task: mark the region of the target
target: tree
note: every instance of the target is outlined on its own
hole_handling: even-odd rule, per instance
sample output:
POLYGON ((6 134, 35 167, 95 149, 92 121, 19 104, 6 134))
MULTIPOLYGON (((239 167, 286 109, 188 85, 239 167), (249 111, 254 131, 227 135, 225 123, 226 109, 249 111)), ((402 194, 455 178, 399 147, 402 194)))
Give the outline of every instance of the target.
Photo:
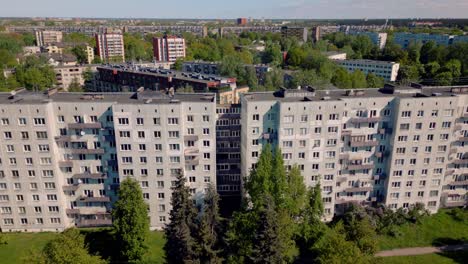
POLYGON ((367 78, 366 76, 367 86, 369 88, 382 88, 384 85, 384 79, 381 77, 379 77, 372 73, 368 73, 367 78))
POLYGON ((344 89, 342 88, 348 89, 353 87, 352 79, 351 79, 350 75, 347 71, 347 70, 340 67, 340 68, 337 69, 331 81, 336 87, 340 88, 344 89))
POLYGON ((356 70, 350 74, 352 82, 352 87, 355 88, 365 88, 367 87, 367 83, 365 74, 361 71, 360 70, 356 70))
POLYGON ((399 80, 404 83, 407 82, 417 82, 419 79, 419 71, 417 66, 413 66, 407 65, 408 66, 404 66, 400 67, 398 74, 398 80, 399 80))
POLYGON ((223 228, 222 219, 219 214, 219 196, 216 190, 213 186, 210 186, 207 193, 205 195, 201 218, 198 223, 196 241, 197 247, 197 256, 200 262, 213 264, 222 263, 223 259, 221 256, 221 240, 223 233, 223 228))
POLYGON ((297 67, 301 66, 306 57, 306 55, 304 51, 299 47, 295 47, 291 49, 290 49, 287 54, 287 61, 288 65, 297 67))
POLYGON ((452 81, 453 81, 453 77, 451 72, 441 72, 437 74, 436 74, 435 78, 434 76, 435 82, 433 82, 437 85, 442 86, 447 86, 451 85, 452 81))
POLYGON ((245 69, 245 75, 243 79, 244 79, 246 83, 249 87, 251 91, 256 91, 258 88, 258 80, 256 72, 254 67, 252 66, 246 66, 245 69))
POLYGON ((22 64, 16 67, 16 71, 15 75, 17 80, 19 84, 30 90, 43 90, 52 87, 55 83, 56 79, 55 74, 51 66, 49 66, 43 57, 27 56, 22 62, 22 64))
POLYGON ((273 166, 272 165, 272 153, 270 144, 266 144, 263 149, 260 155, 259 160, 256 167, 252 170, 245 186, 251 201, 255 205, 260 200, 264 193, 269 193, 272 189, 272 184, 270 179, 273 166))
POLYGON ((282 64, 283 58, 283 54, 282 54, 280 46, 278 44, 270 43, 266 46, 265 52, 263 53, 262 62, 265 63, 278 66, 282 64))
POLYGON ((118 194, 118 200, 115 204, 113 212, 113 227, 114 225, 116 239, 119 243, 119 247, 120 259, 123 261, 134 262, 141 261, 147 250, 147 239, 149 230, 148 207, 143 198, 142 192, 138 182, 134 179, 128 178, 121 182, 118 194))
POLYGON ((125 33, 124 36, 124 40, 125 58, 130 61, 135 61, 144 60, 148 61, 152 59, 153 55, 151 52, 151 45, 150 43, 145 41, 141 36, 125 33))
POLYGON ((196 245, 196 241, 193 236, 194 234, 194 221, 197 213, 190 196, 189 189, 185 184, 186 180, 182 174, 178 174, 175 186, 173 187, 171 201, 172 208, 169 219, 170 223, 165 228, 164 233, 165 231, 166 242, 164 248, 166 255, 166 261, 169 263, 189 263, 197 258, 196 245))
POLYGON ((79 82, 77 78, 75 77, 70 84, 67 89, 68 92, 83 92, 83 89, 79 82))
POLYGON ((304 183, 304 179, 298 166, 294 165, 291 170, 287 175, 287 184, 286 193, 285 197, 288 210, 290 214, 293 218, 299 217, 303 210, 306 206, 307 200, 307 189, 304 183))
POLYGON ((71 52, 76 56, 78 63, 83 64, 87 64, 88 62, 88 56, 86 50, 87 49, 83 46, 76 46, 71 49, 71 52))
POLYGON ((270 176, 269 182, 270 180, 272 185, 270 190, 268 190, 273 199, 275 206, 282 209, 286 209, 287 203, 286 205, 287 193, 287 183, 286 172, 284 166, 283 155, 282 157, 281 149, 277 146, 275 149, 273 158, 272 159, 271 178, 270 176))
POLYGON ((315 258, 317 263, 337 264, 346 263, 352 263, 359 264, 370 263, 370 257, 363 255, 357 246, 353 242, 345 240, 344 229, 342 223, 338 223, 336 226, 328 230, 318 241, 313 247, 313 249, 319 257, 315 258))
POLYGON ((285 256, 285 247, 281 238, 280 229, 279 217, 276 211, 273 197, 267 196, 262 197, 264 205, 259 211, 259 219, 258 228, 254 236, 253 244, 252 261, 255 263, 284 263, 285 256))
POLYGON ((455 77, 460 77, 461 73, 461 63, 459 60, 455 59, 450 59, 452 60, 447 61, 443 67, 444 71, 450 72, 452 76, 452 77, 457 78, 455 77))
POLYGON ((343 222, 347 240, 355 243, 361 251, 363 253, 371 256, 375 254, 377 250, 377 246, 375 226, 371 223, 371 219, 365 211, 363 207, 354 205, 352 205, 350 209, 343 215, 343 222))
POLYGON ((98 256, 94 256, 89 254, 87 246, 85 242, 84 236, 80 234, 79 230, 75 228, 71 228, 64 231, 56 238, 48 242, 40 253, 35 253, 35 252, 25 259, 25 263, 42 264, 80 264, 84 263, 91 264, 102 264, 107 263, 98 256))

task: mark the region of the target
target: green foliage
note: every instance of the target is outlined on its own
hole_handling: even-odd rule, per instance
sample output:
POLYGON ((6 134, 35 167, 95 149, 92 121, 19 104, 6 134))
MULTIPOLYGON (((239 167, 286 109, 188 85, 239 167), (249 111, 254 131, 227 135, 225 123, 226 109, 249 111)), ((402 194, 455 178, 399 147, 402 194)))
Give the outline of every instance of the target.
POLYGON ((363 72, 359 70, 355 70, 355 71, 351 73, 352 85, 353 88, 367 88, 367 85, 366 76, 363 72))
POLYGON ((166 254, 166 261, 169 263, 189 263, 197 258, 196 246, 196 241, 193 236, 194 236, 195 223, 193 222, 196 217, 197 212, 190 197, 189 188, 185 184, 186 178, 182 175, 178 175, 176 183, 173 189, 171 200, 172 209, 170 213, 170 223, 165 228, 165 236, 167 241, 164 247, 166 254))
POLYGON ((383 78, 377 76, 372 73, 368 73, 366 79, 368 89, 369 88, 381 88, 384 86, 385 82, 383 78))
POLYGON ((45 59, 41 57, 29 56, 24 59, 21 65, 17 66, 15 75, 17 80, 19 84, 30 90, 44 90, 51 87, 55 84, 56 79, 55 74, 52 67, 48 65, 45 59))
POLYGON ((354 263, 358 264, 371 263, 371 257, 362 254, 358 247, 352 242, 346 240, 344 233, 344 229, 342 224, 338 223, 336 226, 328 230, 318 241, 313 247, 313 249, 319 257, 315 258, 317 263, 337 264, 346 263, 354 263))
POLYGON ((131 61, 151 61, 153 57, 152 46, 151 42, 146 41, 143 37, 137 34, 133 34, 125 33, 124 36, 124 42, 125 56, 126 60, 131 61))
POLYGON ((94 47, 96 46, 94 38, 86 35, 82 33, 73 32, 73 33, 64 34, 63 37, 63 42, 70 43, 72 43, 76 45, 80 45, 84 43, 86 43, 92 47, 94 47))
POLYGON ((262 151, 256 166, 251 172, 248 180, 245 186, 251 201, 256 208, 259 204, 256 203, 261 201, 261 197, 266 193, 271 193, 273 188, 273 184, 271 180, 271 175, 273 167, 272 162, 273 158, 270 144, 266 144, 262 151))
POLYGON ((195 237, 197 241, 196 245, 197 247, 197 258, 202 263, 209 263, 213 264, 222 263, 223 260, 222 255, 221 241, 224 230, 223 227, 222 219, 219 214, 219 206, 218 204, 220 199, 216 189, 211 185, 205 195, 204 202, 201 214, 202 214, 197 224, 197 233, 195 237))
POLYGON ((362 253, 369 255, 374 255, 377 250, 376 235, 375 226, 373 226, 370 218, 364 211, 362 207, 352 206, 350 210, 347 211, 343 217, 344 228, 346 233, 346 239, 349 241, 354 241, 362 253))
POLYGON ((71 53, 76 56, 78 63, 83 64, 87 64, 88 62, 88 56, 86 51, 86 47, 84 46, 76 46, 71 49, 71 53))
POLYGON ((41 253, 34 252, 24 259, 24 263, 49 264, 81 264, 81 263, 98 264, 107 263, 98 256, 90 255, 83 235, 75 228, 70 228, 61 233, 60 235, 46 244, 41 253))
POLYGON ((267 63, 269 64, 278 66, 282 64, 283 59, 283 55, 281 51, 281 47, 277 44, 272 43, 268 43, 263 54, 262 61, 263 63, 267 63))
POLYGON ((83 92, 83 88, 82 87, 79 83, 76 77, 75 77, 70 84, 67 89, 68 92, 83 92))
POLYGON ((142 260, 143 257, 147 250, 147 239, 149 231, 149 221, 147 213, 147 209, 148 207, 143 198, 142 192, 138 182, 132 178, 128 178, 123 181, 120 184, 118 195, 119 199, 114 205, 113 216, 113 224, 115 231, 115 235, 116 239, 119 243, 120 259, 124 261, 135 262, 142 260))

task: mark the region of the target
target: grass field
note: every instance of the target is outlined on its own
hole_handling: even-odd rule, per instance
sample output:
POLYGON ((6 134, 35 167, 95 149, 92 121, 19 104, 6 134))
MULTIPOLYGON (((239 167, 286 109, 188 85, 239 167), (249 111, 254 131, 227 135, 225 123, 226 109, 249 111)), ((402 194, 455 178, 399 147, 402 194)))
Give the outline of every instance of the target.
MULTIPOLYGON (((8 233, 4 234, 7 241, 7 245, 0 245, 0 263, 10 264, 11 263, 22 263, 22 258, 28 255, 31 250, 40 251, 48 241, 54 238, 58 234, 54 233, 48 233, 8 233)), ((92 253, 101 255, 104 259, 108 259, 111 255, 116 253, 116 249, 114 245, 108 229, 85 229, 81 231, 85 236, 87 242, 92 253)), ((163 247, 164 243, 163 232, 150 232, 148 243, 150 249, 145 259, 147 263, 163 263, 164 256, 163 247)))
POLYGON ((431 254, 415 256, 405 256, 391 257, 379 258, 378 261, 379 264, 459 264, 466 263, 466 260, 468 260, 468 251, 463 251, 461 252, 453 252, 441 254, 431 254))
MULTIPOLYGON (((400 232, 402 235, 397 237, 383 236, 379 236, 378 241, 380 250, 409 247, 430 246, 444 244, 456 244, 468 242, 468 224, 462 221, 458 221, 451 216, 448 210, 441 210, 440 212, 422 220, 422 223, 417 225, 413 224, 407 224, 399 227, 400 232)), ((463 212, 468 215, 468 211, 463 212)))

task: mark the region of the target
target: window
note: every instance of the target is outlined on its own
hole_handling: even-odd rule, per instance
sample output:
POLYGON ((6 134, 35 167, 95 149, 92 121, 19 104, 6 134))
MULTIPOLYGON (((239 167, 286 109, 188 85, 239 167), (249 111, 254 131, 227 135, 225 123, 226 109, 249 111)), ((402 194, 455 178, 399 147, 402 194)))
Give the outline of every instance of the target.
POLYGON ((127 118, 118 118, 118 124, 121 125, 129 125, 129 119, 127 118))
POLYGON ((179 138, 179 131, 169 131, 168 134, 169 138, 179 138))
POLYGON ((43 144, 41 145, 42 144, 38 145, 38 151, 41 152, 49 152, 50 150, 49 145, 47 144, 43 144))
POLYGON ((138 138, 145 138, 145 131, 138 131, 137 134, 138 134, 138 138))
POLYGON ((121 138, 130 138, 131 136, 130 131, 120 131, 119 134, 121 138))
POLYGON ((294 116, 292 115, 287 115, 283 117, 283 122, 286 123, 293 123, 294 121, 294 116))
POLYGON ((209 115, 203 115, 203 121, 205 122, 209 122, 210 120, 209 115))
POLYGON ((34 125, 38 126, 42 126, 45 125, 46 121, 45 123, 45 118, 34 118, 33 121, 34 121, 34 125))
POLYGON ((410 118, 411 116, 411 111, 403 111, 401 115, 402 118, 410 118))
POLYGON ((142 118, 136 118, 136 121, 137 125, 144 125, 144 119, 142 118))
POLYGON ((36 133, 37 139, 46 139, 48 138, 47 133, 46 131, 37 131, 36 133))
POLYGON ((10 132, 4 132, 4 138, 7 139, 12 139, 12 133, 10 132))
POLYGON ((255 121, 259 121, 260 117, 259 114, 253 114, 252 118, 254 122, 255 121))
POLYGON ((27 123, 26 118, 22 117, 20 118, 18 118, 18 124, 21 126, 25 126, 27 123))
POLYGON ((194 119, 193 115, 188 115, 187 118, 187 122, 193 122, 194 120, 194 119))

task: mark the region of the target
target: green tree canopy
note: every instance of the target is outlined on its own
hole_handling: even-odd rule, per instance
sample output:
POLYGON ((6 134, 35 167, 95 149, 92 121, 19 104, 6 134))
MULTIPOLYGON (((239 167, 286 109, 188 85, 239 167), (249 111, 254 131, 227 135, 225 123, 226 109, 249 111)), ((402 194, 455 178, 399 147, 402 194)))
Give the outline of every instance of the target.
POLYGON ((149 229, 148 206, 144 201, 142 192, 139 183, 130 177, 120 183, 118 194, 118 199, 114 206, 113 215, 113 224, 115 231, 116 240, 119 244, 120 259, 123 261, 134 262, 141 261, 148 248, 147 244, 147 240, 149 229))

